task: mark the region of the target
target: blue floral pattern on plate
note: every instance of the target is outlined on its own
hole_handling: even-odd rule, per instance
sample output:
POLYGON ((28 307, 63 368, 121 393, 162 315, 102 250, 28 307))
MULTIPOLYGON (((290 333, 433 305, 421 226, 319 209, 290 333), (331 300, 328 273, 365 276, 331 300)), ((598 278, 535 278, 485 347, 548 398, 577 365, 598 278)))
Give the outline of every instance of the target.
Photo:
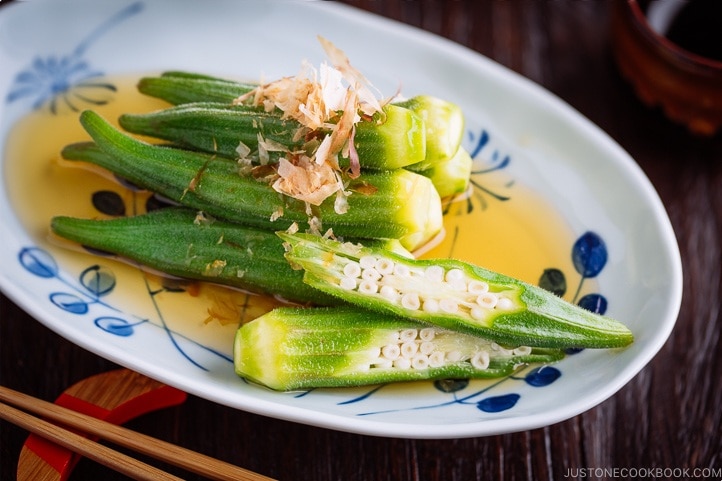
POLYGON ((7 103, 28 97, 34 98, 32 107, 37 110, 47 103, 52 114, 56 114, 63 104, 72 111, 78 111, 82 108, 77 103, 88 105, 101 105, 110 101, 108 94, 116 91, 116 87, 110 83, 98 80, 104 72, 92 68, 84 56, 89 48, 106 32, 119 23, 140 12, 144 6, 141 2, 136 2, 123 9, 93 30, 82 40, 70 54, 60 57, 50 55, 45 57, 37 56, 30 67, 16 74, 14 84, 6 98, 7 103))

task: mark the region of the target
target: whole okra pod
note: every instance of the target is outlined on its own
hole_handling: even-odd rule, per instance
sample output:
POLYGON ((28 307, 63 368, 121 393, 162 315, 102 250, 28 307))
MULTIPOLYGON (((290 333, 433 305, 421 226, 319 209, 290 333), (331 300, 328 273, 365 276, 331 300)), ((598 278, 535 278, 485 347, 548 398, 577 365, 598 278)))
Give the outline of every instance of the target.
POLYGON ((164 100, 174 105, 193 102, 217 102, 230 103, 236 98, 251 91, 258 86, 257 84, 234 81, 197 73, 177 71, 167 71, 158 76, 141 78, 137 85, 138 91, 146 95, 164 100))
MULTIPOLYGON (((301 225, 309 221, 309 214, 305 203, 277 193, 267 181, 257 179, 250 175, 242 175, 236 162, 208 154, 150 144, 123 134, 94 112, 86 111, 81 114, 81 122, 96 144, 72 144, 62 151, 67 160, 80 160, 94 163, 139 186, 155 192, 191 208, 202 210, 215 217, 274 230, 288 229, 294 222, 301 225)), ((312 207, 312 215, 321 222, 324 230, 331 228, 335 235, 345 237, 399 239, 405 248, 412 250, 427 242, 440 231, 443 222, 439 195, 428 178, 402 169, 389 171, 367 172, 348 182, 348 211, 342 214, 336 211, 333 198, 326 199, 321 205, 312 207)))
POLYGON ((304 282, 322 291, 367 309, 410 318, 447 328, 478 335, 504 344, 559 348, 606 348, 626 346, 633 341, 633 335, 623 324, 572 304, 539 287, 468 263, 450 259, 415 259, 403 258, 385 250, 298 233, 278 232, 286 244, 288 261, 305 270, 304 282))
MULTIPOLYGON (((239 158, 238 149, 240 144, 257 153, 260 144, 272 142, 282 146, 292 152, 306 149, 306 145, 314 145, 313 138, 309 143, 303 126, 295 120, 284 120, 279 112, 265 112, 263 108, 225 103, 194 102, 142 114, 124 114, 119 117, 119 125, 128 132, 162 139, 186 148, 190 148, 234 159, 239 158)), ((426 157, 426 132, 422 119, 409 109, 388 104, 384 109, 384 115, 357 123, 353 141, 361 168, 384 169, 394 169, 417 163, 426 157)), ((342 157, 338 160, 342 167, 349 167, 350 159, 342 157)))
POLYGON ((521 365, 532 363, 547 363, 557 361, 563 357, 562 351, 521 346, 506 348, 486 339, 393 316, 346 307, 327 308, 278 308, 242 326, 237 332, 234 344, 234 365, 238 375, 276 390, 288 390, 324 387, 353 386, 416 380, 445 379, 493 378, 510 374, 521 365))
POLYGON ((319 305, 334 305, 342 302, 303 283, 302 272, 293 269, 283 257, 284 250, 281 241, 273 232, 210 218, 193 210, 177 207, 169 207, 138 216, 116 218, 107 220, 85 219, 59 216, 52 219, 50 228, 57 235, 91 248, 120 256, 172 276, 222 284, 257 293, 277 296, 289 301, 319 305))
MULTIPOLYGON (((272 114, 255 107, 222 103, 200 102, 198 103, 186 103, 170 108, 142 114, 123 114, 117 119, 121 128, 132 133, 152 137, 168 141, 179 147, 201 151, 233 159, 239 158, 239 145, 244 145, 252 151, 258 151, 260 143, 267 142, 282 145, 292 152, 303 149, 306 139, 298 137, 297 133, 301 127, 297 121, 284 120, 278 115, 272 114)), ((275 163, 283 152, 271 151, 268 155, 275 163)))

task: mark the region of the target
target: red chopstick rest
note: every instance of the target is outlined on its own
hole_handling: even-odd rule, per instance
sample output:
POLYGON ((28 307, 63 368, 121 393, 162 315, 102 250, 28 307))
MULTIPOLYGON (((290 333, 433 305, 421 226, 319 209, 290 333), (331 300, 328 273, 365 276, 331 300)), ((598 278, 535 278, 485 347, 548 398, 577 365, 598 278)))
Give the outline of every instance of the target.
MULTIPOLYGON (((149 412, 183 403, 187 397, 186 393, 127 369, 119 369, 89 377, 71 386, 56 399, 55 404, 118 425, 149 412)), ((66 481, 80 457, 71 451, 31 433, 27 439, 20 453, 17 472, 17 481, 66 481)))

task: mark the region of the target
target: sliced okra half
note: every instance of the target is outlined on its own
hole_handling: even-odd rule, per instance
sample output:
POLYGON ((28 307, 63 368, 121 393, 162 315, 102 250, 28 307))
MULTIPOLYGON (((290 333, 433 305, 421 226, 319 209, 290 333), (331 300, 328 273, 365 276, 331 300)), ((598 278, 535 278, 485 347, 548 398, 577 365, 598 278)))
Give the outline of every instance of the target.
POLYGON ((520 346, 505 348, 490 340, 386 314, 342 306, 331 308, 278 308, 242 326, 237 332, 234 344, 234 366, 238 375, 276 390, 289 390, 310 388, 351 386, 434 379, 447 379, 494 378, 510 374, 521 365, 532 363, 548 363, 562 359, 563 353, 559 350, 520 346))
POLYGON ((400 257, 383 249, 298 233, 278 232, 279 236, 285 241, 286 257, 291 264, 304 270, 304 282, 322 291, 368 309, 410 318, 439 326, 482 336, 503 344, 558 348, 608 348, 625 346, 633 342, 633 335, 627 327, 617 321, 581 308, 537 286, 461 261, 449 259, 413 259, 400 257))

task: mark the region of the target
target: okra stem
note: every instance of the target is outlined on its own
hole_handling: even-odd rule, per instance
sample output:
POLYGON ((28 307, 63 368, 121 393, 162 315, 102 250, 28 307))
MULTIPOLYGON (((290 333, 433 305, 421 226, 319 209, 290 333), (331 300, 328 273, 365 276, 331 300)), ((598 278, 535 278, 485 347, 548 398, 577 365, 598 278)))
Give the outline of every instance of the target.
POLYGON ((545 290, 518 280, 468 263, 450 259, 433 259, 421 260, 402 258, 384 250, 326 239, 310 235, 279 232, 287 247, 286 257, 292 264, 305 269, 304 281, 322 291, 368 309, 419 320, 443 327, 471 333, 506 344, 556 348, 605 348, 626 346, 633 341, 632 332, 618 321, 591 312, 567 302, 545 290))

